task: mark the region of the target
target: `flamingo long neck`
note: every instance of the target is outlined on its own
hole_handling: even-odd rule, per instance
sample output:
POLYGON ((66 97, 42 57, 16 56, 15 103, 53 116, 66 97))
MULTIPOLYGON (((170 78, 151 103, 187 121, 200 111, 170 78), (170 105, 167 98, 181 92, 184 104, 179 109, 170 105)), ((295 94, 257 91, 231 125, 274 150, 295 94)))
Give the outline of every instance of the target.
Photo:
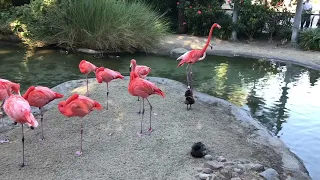
POLYGON ((24 99, 27 99, 31 91, 32 91, 36 88, 33 86, 31 86, 31 87, 27 89, 27 90, 23 96, 24 99))
POLYGON ((203 54, 206 50, 208 47, 210 43, 211 37, 212 39, 212 35, 213 29, 218 25, 214 24, 213 24, 210 30, 209 35, 207 41, 205 45, 201 51, 201 54, 203 54))

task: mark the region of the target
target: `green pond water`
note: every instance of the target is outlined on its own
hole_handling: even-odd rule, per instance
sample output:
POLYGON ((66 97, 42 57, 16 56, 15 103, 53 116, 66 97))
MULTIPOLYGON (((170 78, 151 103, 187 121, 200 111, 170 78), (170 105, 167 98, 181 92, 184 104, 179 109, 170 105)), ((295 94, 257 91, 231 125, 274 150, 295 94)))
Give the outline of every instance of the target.
MULTIPOLYGON (((302 158, 313 179, 320 179, 320 110, 320 92, 320 72, 296 65, 245 58, 237 57, 231 57, 208 56, 205 60, 194 65, 193 68, 193 84, 196 90, 224 99, 237 105, 251 112, 252 116, 264 124, 275 135, 283 140, 292 151, 302 158)), ((131 58, 135 58, 139 64, 147 65, 152 68, 151 76, 165 77, 186 83, 185 66, 177 68, 177 61, 171 57, 140 54, 123 54, 118 58, 107 57, 100 59, 93 58, 92 55, 82 54, 67 54, 62 51, 56 50, 39 50, 33 53, 17 46, 7 45, 2 44, 0 47, 0 78, 2 78, 21 83, 21 94, 31 85, 39 85, 52 87, 69 80, 79 79, 84 77, 79 70, 78 65, 81 60, 85 59, 99 66, 103 66, 120 72, 124 75, 129 75, 129 66, 131 58)))

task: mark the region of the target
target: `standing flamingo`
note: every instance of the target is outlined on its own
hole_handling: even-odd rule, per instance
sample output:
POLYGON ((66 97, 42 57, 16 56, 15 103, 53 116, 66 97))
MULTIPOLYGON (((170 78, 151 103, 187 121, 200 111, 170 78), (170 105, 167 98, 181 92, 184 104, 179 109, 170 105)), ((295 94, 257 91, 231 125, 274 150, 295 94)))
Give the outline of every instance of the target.
MULTIPOLYGON (((102 109, 102 106, 97 102, 85 96, 80 95, 76 94, 71 95, 66 101, 63 101, 59 102, 58 106, 58 110, 64 115, 67 117, 72 117, 74 116, 83 117, 88 114, 95 109, 98 110, 102 109)), ((81 156, 82 154, 82 142, 83 130, 83 126, 82 117, 81 119, 81 138, 80 151, 77 151, 76 154, 77 156, 81 156)))
MULTIPOLYGON (((18 94, 20 94, 20 84, 18 83, 14 83, 8 80, 4 79, 0 79, 0 99, 1 103, 0 108, 0 117, 2 120, 2 125, 4 125, 3 118, 2 119, 3 115, 2 108, 6 98, 10 96, 12 94, 12 90, 13 91, 18 94)), ((7 143, 10 141, 6 138, 1 138, 0 141, 0 143, 7 143)))
MULTIPOLYGON (((132 59, 130 65, 129 72, 133 71, 131 70, 135 71, 140 78, 145 79, 147 75, 151 72, 151 68, 147 66, 143 65, 137 65, 136 60, 134 59, 132 59)), ((138 97, 138 102, 139 100, 139 95, 138 97)), ((141 103, 140 101, 140 105, 141 107, 141 103)))
POLYGON ((107 108, 105 109, 108 109, 108 98, 109 92, 108 87, 108 83, 115 79, 122 79, 125 77, 120 73, 116 71, 114 71, 110 69, 102 67, 101 67, 96 70, 96 78, 98 82, 99 83, 106 82, 107 86, 107 108))
POLYGON ((6 99, 4 104, 3 107, 6 114, 16 123, 21 123, 22 127, 22 158, 23 156, 21 167, 23 167, 27 164, 25 164, 24 153, 24 136, 23 125, 26 124, 32 129, 33 129, 38 126, 38 123, 35 118, 31 112, 31 108, 28 102, 20 95, 11 95, 10 97, 6 99))
POLYGON ((23 96, 23 98, 27 100, 29 102, 30 106, 38 107, 40 111, 41 117, 41 130, 42 132, 41 139, 44 140, 43 129, 43 107, 50 102, 58 98, 62 98, 63 96, 64 95, 55 92, 49 88, 47 87, 40 86, 34 87, 36 86, 32 86, 30 87, 29 87, 23 96))
POLYGON ((85 60, 82 60, 79 64, 79 68, 81 73, 86 75, 86 81, 87 89, 86 96, 90 97, 89 96, 88 85, 88 74, 92 72, 96 72, 94 71, 98 68, 95 65, 85 60))
POLYGON ((163 97, 164 99, 165 95, 163 91, 160 89, 153 83, 147 80, 140 78, 135 71, 131 71, 130 76, 130 81, 129 85, 128 90, 131 95, 136 96, 142 97, 142 101, 143 105, 141 123, 141 129, 139 133, 138 131, 138 135, 141 136, 142 134, 142 123, 144 115, 144 110, 145 112, 144 105, 144 99, 146 99, 149 104, 150 108, 150 126, 148 130, 149 134, 150 133, 152 132, 151 121, 152 110, 152 106, 148 99, 149 96, 153 94, 157 94, 163 97))
POLYGON ((206 55, 206 51, 209 45, 210 45, 210 41, 212 36, 213 29, 216 27, 220 29, 221 27, 219 24, 215 23, 211 26, 211 27, 207 41, 204 47, 200 50, 192 50, 185 53, 179 57, 178 56, 177 61, 181 60, 179 64, 178 63, 178 67, 183 66, 186 62, 188 65, 186 69, 187 69, 187 80, 188 86, 190 85, 192 90, 192 88, 189 75, 192 76, 192 64, 205 59, 206 55))

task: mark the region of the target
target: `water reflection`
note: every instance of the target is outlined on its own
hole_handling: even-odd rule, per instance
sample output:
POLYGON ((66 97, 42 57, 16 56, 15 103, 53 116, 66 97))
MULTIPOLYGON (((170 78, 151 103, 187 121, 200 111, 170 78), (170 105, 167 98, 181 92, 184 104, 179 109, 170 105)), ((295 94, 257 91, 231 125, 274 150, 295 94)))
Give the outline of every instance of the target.
MULTIPOLYGON (((253 117, 261 122, 273 133, 284 140, 287 145, 304 160, 309 171, 314 179, 320 179, 320 175, 316 174, 317 169, 320 169, 319 161, 320 157, 313 155, 320 150, 320 121, 318 120, 320 103, 318 103, 320 87, 319 82, 320 76, 320 72, 298 66, 275 62, 269 62, 262 60, 249 59, 237 57, 233 58, 212 56, 208 56, 205 61, 195 64, 193 68, 194 87, 198 90, 227 100, 250 111, 253 117), (314 147, 312 148, 300 148, 302 147, 314 147), (319 147, 314 145, 319 143, 319 147)), ((98 66, 104 66, 119 71, 124 75, 129 75, 128 68, 131 59, 135 58, 139 64, 144 64, 152 68, 151 76, 156 76, 170 78, 186 83, 185 66, 176 69, 177 63, 174 58, 158 56, 148 56, 141 54, 120 54, 120 59, 106 57, 101 59, 95 59, 91 55, 81 54, 67 54, 63 51, 54 50, 26 51, 21 48, 0 45, 0 78, 4 78, 18 82, 22 84, 22 93, 31 85, 41 85, 52 87, 68 80, 84 78, 78 69, 78 65, 81 60, 85 59, 90 61, 98 66)), ((90 76, 94 77, 92 73, 90 76)))

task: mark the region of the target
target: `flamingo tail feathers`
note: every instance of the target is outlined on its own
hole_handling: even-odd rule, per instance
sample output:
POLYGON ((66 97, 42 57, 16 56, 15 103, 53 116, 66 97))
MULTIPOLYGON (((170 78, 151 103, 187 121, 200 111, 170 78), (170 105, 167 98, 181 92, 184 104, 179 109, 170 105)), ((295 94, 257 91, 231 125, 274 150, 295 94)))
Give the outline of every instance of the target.
POLYGON ((26 110, 25 109, 24 114, 27 120, 27 123, 25 123, 29 126, 35 127, 34 128, 38 126, 38 123, 32 113, 26 110))
POLYGON ((95 101, 94 106, 93 108, 97 110, 101 110, 102 109, 102 105, 95 101))
POLYGON ((55 91, 55 98, 61 98, 65 95, 57 93, 55 91))
POLYGON ((161 89, 157 88, 155 90, 155 94, 157 94, 163 97, 164 99, 165 95, 165 94, 161 89))

